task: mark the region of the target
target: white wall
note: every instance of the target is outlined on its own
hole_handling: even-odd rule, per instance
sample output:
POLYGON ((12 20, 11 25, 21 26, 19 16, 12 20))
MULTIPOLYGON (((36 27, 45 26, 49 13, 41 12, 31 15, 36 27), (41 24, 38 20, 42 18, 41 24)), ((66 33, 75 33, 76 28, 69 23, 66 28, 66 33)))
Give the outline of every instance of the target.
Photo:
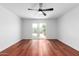
POLYGON ((58 34, 59 38, 58 39, 72 47, 78 50, 79 52, 79 7, 76 8, 67 13, 59 19, 58 20, 59 35, 58 34))
POLYGON ((47 25, 47 38, 50 39, 56 39, 56 29, 57 31, 56 26, 57 28, 56 24, 56 20, 54 19, 47 19, 49 20, 45 19, 47 20, 41 19, 22 19, 22 39, 32 39, 32 23, 46 23, 47 25))
POLYGON ((15 43, 21 39, 20 36, 20 20, 17 16, 6 9, 2 7, 0 7, 0 51, 4 50, 5 49, 15 43))

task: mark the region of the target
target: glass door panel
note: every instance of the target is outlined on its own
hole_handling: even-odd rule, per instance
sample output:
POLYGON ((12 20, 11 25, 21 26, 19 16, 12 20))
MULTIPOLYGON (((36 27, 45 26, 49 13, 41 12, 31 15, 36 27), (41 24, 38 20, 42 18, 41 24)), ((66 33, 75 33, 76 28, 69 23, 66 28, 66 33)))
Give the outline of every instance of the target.
POLYGON ((32 39, 37 39, 38 37, 38 24, 37 23, 33 23, 32 26, 33 31, 32 35, 32 39))
POLYGON ((39 26, 39 38, 41 39, 45 39, 46 37, 46 23, 40 23, 39 26))
POLYGON ((33 23, 32 26, 33 30, 32 37, 34 39, 46 39, 46 23, 33 23))

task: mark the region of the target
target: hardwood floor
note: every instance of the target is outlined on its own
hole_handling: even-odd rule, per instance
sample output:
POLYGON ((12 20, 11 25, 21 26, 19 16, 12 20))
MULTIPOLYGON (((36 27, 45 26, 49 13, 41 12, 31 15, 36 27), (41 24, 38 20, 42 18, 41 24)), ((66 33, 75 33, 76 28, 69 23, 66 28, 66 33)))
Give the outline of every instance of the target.
POLYGON ((22 40, 10 47, 0 53, 0 56, 79 56, 79 51, 77 51, 74 49, 61 42, 58 40, 54 40, 48 39, 50 40, 22 40))

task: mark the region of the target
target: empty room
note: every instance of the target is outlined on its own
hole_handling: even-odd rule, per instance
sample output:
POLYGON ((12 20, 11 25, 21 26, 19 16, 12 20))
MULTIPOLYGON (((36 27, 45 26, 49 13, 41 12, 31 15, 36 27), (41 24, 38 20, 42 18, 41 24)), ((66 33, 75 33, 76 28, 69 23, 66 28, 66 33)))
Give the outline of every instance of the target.
POLYGON ((0 56, 79 56, 79 3, 0 3, 0 56))

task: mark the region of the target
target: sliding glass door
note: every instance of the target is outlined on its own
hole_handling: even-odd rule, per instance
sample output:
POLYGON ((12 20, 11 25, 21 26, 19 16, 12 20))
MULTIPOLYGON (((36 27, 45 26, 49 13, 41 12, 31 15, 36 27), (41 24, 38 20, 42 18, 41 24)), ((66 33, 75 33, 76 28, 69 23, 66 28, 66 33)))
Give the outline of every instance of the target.
POLYGON ((46 39, 46 23, 33 23, 32 26, 32 31, 33 29, 32 35, 32 39, 46 39))

